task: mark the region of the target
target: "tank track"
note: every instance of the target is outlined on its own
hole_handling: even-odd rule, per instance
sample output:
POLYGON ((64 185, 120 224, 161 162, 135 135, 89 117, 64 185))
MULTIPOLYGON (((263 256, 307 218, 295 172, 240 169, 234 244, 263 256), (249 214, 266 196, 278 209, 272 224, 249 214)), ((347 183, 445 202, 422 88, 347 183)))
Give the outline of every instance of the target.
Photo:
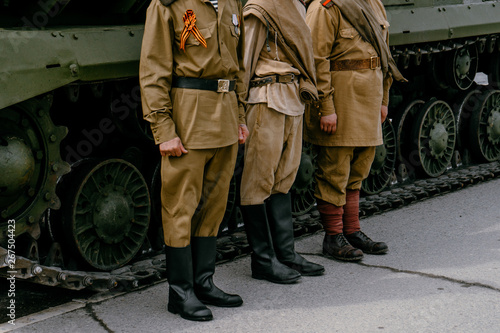
MULTIPOLYGON (((115 290, 113 291, 130 290, 153 283, 165 278, 165 257, 161 252, 145 251, 132 263, 110 272, 93 272, 65 270, 58 267, 41 265, 37 262, 17 255, 14 269, 9 269, 9 257, 6 249, 0 247, 0 274, 5 275, 13 274, 16 278, 40 284, 65 288, 75 290, 87 289, 97 291, 115 290)), ((362 197, 360 203, 360 217, 364 218, 402 207, 423 200, 459 190, 472 185, 500 177, 500 161, 458 169, 452 169, 440 177, 414 181, 413 183, 399 185, 379 194, 362 197)), ((234 232, 220 236, 217 245, 217 263, 227 262, 248 254, 251 251, 242 227, 234 232)), ((315 233, 322 230, 318 211, 314 209, 308 213, 294 218, 294 233, 296 238, 315 233)))

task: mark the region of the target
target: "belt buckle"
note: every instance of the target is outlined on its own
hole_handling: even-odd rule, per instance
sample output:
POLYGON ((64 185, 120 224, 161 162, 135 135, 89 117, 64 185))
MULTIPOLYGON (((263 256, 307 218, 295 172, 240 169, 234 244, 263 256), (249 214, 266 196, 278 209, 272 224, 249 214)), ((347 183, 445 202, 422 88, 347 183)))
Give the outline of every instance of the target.
POLYGON ((370 59, 370 69, 373 70, 377 68, 378 66, 377 61, 378 57, 376 56, 372 56, 370 59))
POLYGON ((218 81, 218 85, 217 92, 229 92, 230 82, 230 80, 224 79, 219 79, 218 81))
POLYGON ((279 83, 289 83, 294 81, 295 75, 292 73, 289 74, 280 76, 279 77, 279 83))

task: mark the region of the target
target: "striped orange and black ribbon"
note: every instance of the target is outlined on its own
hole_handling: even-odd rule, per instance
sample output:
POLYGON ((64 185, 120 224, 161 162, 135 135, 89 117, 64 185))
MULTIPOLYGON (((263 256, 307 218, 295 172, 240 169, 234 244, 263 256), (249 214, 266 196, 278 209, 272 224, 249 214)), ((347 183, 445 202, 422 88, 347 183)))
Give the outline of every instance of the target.
POLYGON ((193 11, 190 9, 185 12, 183 17, 184 25, 183 31, 181 32, 180 49, 181 50, 185 51, 185 43, 191 32, 195 38, 206 48, 207 44, 205 39, 201 33, 196 25, 196 16, 193 11))

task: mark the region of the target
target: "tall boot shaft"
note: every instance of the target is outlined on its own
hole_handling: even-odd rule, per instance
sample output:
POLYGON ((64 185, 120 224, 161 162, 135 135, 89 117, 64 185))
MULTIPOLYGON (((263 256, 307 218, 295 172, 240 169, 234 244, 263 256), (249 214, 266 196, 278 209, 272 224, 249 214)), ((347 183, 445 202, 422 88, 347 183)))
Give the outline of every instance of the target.
POLYGON ((336 206, 328 202, 324 201, 320 199, 317 199, 317 208, 320 214, 322 224, 326 234, 329 235, 335 235, 343 233, 343 220, 344 208, 340 206, 336 206))
POLYGON ((196 298, 193 287, 193 268, 191 247, 189 244, 187 247, 177 248, 166 246, 165 250, 166 254, 166 269, 167 279, 169 283, 169 292, 168 311, 175 314, 179 313, 182 318, 195 321, 207 321, 213 319, 211 311, 196 298))
POLYGON ((272 194, 266 202, 266 209, 274 250, 279 261, 293 261, 295 255, 293 222, 291 210, 291 195, 289 194, 272 194))
POLYGON ((216 256, 216 237, 192 237, 191 241, 193 261, 194 286, 194 290, 197 297, 202 303, 212 305, 223 307, 235 307, 240 306, 243 302, 240 296, 226 293, 224 292, 216 286, 213 281, 213 276, 215 272, 216 256))
POLYGON ((241 206, 242 213, 249 244, 252 250, 251 260, 252 276, 257 279, 264 279, 276 283, 293 283, 300 279, 300 274, 296 271, 279 262, 276 256, 273 245, 265 204, 241 206))
POLYGON ((359 208, 360 190, 346 190, 346 203, 344 207, 343 222, 343 231, 344 235, 349 235, 361 230, 360 229, 359 212, 359 208))
POLYGON ((324 267, 320 265, 310 262, 296 252, 294 246, 294 236, 291 201, 291 193, 286 194, 278 193, 270 196, 266 203, 266 208, 273 244, 277 258, 280 262, 306 276, 321 275, 324 271, 324 267))

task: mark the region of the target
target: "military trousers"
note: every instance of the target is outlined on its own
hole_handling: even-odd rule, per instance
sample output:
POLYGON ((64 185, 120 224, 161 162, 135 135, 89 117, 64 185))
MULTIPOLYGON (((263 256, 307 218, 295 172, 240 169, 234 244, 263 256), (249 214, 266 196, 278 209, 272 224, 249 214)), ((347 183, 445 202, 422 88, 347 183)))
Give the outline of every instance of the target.
POLYGON ((371 166, 375 156, 376 147, 338 147, 314 146, 317 153, 317 170, 315 176, 316 180, 315 197, 322 200, 333 204, 336 206, 344 206, 346 202, 346 190, 360 190, 362 181, 368 177, 371 166))
POLYGON ((303 116, 289 116, 271 109, 265 103, 247 104, 247 125, 250 133, 245 143, 244 166, 242 176, 240 193, 241 197, 241 205, 253 205, 262 204, 271 194, 282 193, 287 194, 294 182, 300 163, 302 147, 302 128, 303 116))
POLYGON ((230 182, 234 172, 238 147, 238 143, 225 147, 210 149, 188 149, 188 153, 178 157, 162 157, 161 164, 161 170, 162 186, 161 191, 162 213, 162 220, 165 245, 172 247, 184 247, 190 244, 191 237, 212 237, 217 236, 218 230, 224 216, 228 197, 230 182))

